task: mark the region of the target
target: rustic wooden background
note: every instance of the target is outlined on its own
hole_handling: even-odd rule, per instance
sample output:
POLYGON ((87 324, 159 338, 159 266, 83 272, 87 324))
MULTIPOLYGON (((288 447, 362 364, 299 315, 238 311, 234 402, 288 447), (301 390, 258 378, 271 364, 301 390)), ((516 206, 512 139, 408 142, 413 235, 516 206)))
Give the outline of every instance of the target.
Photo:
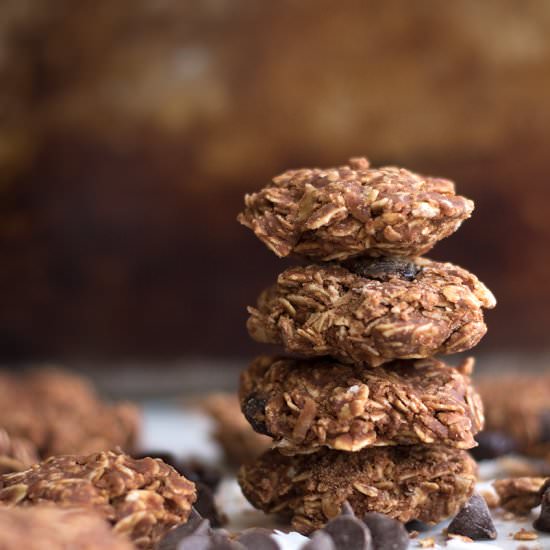
POLYGON ((57 0, 3 0, 0 9, 0 360, 166 358, 185 356, 243 357, 261 349, 246 338, 244 306, 285 266, 234 221, 245 191, 253 190, 287 167, 341 163, 350 155, 367 154, 376 165, 394 163, 456 180, 459 190, 477 201, 475 216, 457 234, 440 244, 431 256, 457 262, 478 274, 496 293, 500 306, 487 316, 490 328, 481 351, 540 350, 549 347, 550 291, 550 3, 537 0, 469 0, 442 2, 435 0, 257 2, 242 0, 113 0, 109 2, 57 0))

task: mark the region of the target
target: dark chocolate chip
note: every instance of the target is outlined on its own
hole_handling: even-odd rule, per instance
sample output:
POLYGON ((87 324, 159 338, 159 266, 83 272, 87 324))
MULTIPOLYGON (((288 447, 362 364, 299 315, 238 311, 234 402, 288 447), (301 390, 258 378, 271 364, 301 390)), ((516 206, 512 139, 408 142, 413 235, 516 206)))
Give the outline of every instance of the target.
POLYGON ((200 482, 208 486, 211 490, 215 492, 221 480, 222 474, 219 469, 198 459, 192 458, 183 460, 176 463, 175 466, 179 473, 183 475, 188 479, 194 482, 200 482))
POLYGON ((489 509, 484 499, 478 493, 474 493, 450 524, 448 528, 448 533, 460 535, 468 537, 474 540, 492 540, 496 538, 497 534, 489 509))
POLYGON ((518 445, 515 439, 511 436, 503 432, 497 431, 485 431, 476 435, 476 440, 478 443, 478 447, 471 449, 471 453, 474 458, 479 461, 492 459, 518 451, 518 445))
POLYGON ((299 550, 335 550, 335 546, 333 541, 331 537, 326 533, 322 531, 317 531, 310 536, 310 541, 306 542, 299 550))
POLYGON ((537 518, 533 524, 534 528, 540 531, 550 533, 550 479, 545 482, 543 486, 544 492, 542 495, 540 516, 537 518))
POLYGON ((202 518, 195 508, 193 507, 186 523, 178 526, 170 531, 164 536, 159 545, 159 550, 176 550, 178 543, 184 538, 193 535, 200 535, 209 534, 211 531, 209 521, 202 518))
POLYGON ((208 486, 198 480, 195 484, 197 491, 197 499, 194 506, 200 515, 210 521, 213 527, 221 527, 225 522, 225 518, 219 512, 214 499, 214 494, 208 486))
POLYGON ((244 530, 236 540, 248 550, 281 550, 278 544, 271 536, 272 532, 266 529, 258 528, 253 528, 244 530))
POLYGON ((406 258, 389 257, 371 258, 362 257, 349 260, 343 263, 344 267, 353 273, 361 277, 378 280, 382 282, 386 282, 395 278, 408 281, 413 281, 420 272, 422 268, 406 258))
POLYGON ((322 530, 331 537, 334 544, 335 550, 348 550, 353 548, 355 550, 368 550, 372 548, 370 532, 363 522, 352 516, 342 515, 330 521, 322 530))
POLYGON ((404 525, 400 522, 383 514, 374 512, 370 512, 363 517, 363 521, 367 526, 371 534, 373 546, 375 550, 404 550, 408 548, 410 539, 407 531, 404 525))
POLYGON ((251 395, 245 402, 243 409, 243 413, 254 430, 259 433, 265 435, 270 435, 265 424, 265 408, 267 403, 265 399, 260 398, 255 395, 251 395))

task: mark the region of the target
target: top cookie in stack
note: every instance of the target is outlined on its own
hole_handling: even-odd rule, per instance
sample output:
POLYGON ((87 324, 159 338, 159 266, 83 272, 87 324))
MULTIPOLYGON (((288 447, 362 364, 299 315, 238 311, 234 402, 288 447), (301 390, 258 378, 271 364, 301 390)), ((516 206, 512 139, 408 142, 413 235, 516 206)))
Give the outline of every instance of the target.
POLYGON ((303 358, 259 357, 241 377, 241 410, 254 429, 273 438, 275 448, 241 469, 239 480, 245 496, 259 509, 288 515, 294 528, 307 534, 337 515, 346 500, 357 515, 372 511, 385 513, 405 523, 413 519, 435 523, 456 513, 474 491, 475 465, 465 450, 475 446, 474 436, 483 426, 483 406, 469 379, 473 360, 453 369, 432 356, 464 351, 476 345, 486 331, 482 309, 495 307, 494 296, 474 275, 459 267, 418 257, 454 231, 473 211, 473 202, 456 194, 452 182, 393 167, 372 169, 363 157, 333 170, 307 169, 284 172, 259 192, 245 197, 246 208, 238 218, 279 256, 299 255, 313 262, 284 270, 273 286, 261 293, 256 307, 249 309, 249 335, 261 342, 278 344, 303 358))
POLYGON ((426 253, 440 240, 452 234, 472 213, 474 205, 471 200, 456 194, 453 182, 445 179, 422 176, 402 168, 393 167, 371 168, 366 158, 351 158, 348 165, 337 168, 289 170, 278 176, 259 192, 245 196, 245 209, 238 219, 244 225, 248 227, 280 258, 292 253, 318 261, 342 260, 360 255, 377 256, 416 256, 426 253))

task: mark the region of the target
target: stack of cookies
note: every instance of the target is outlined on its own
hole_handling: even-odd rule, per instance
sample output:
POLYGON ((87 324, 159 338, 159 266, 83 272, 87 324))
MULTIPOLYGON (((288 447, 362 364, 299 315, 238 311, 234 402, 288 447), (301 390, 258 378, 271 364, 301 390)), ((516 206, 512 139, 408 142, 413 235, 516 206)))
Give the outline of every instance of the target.
POLYGON ((495 307, 494 296, 474 275, 457 266, 420 257, 443 238, 453 233, 473 210, 473 202, 456 194, 452 181, 427 177, 396 167, 371 168, 366 158, 358 158, 339 168, 292 170, 280 175, 258 193, 247 195, 239 221, 251 229, 279 258, 293 254, 306 261, 279 274, 276 284, 262 293, 255 308, 249 308, 248 331, 256 341, 282 345, 291 356, 257 358, 242 375, 240 394, 242 411, 255 430, 273 438, 273 448, 240 470, 239 480, 244 493, 255 507, 288 517, 294 529, 308 534, 339 514, 346 500, 358 516, 371 511, 384 513, 405 523, 415 519, 432 524, 455 514, 474 492, 476 465, 466 450, 475 446, 474 436, 483 426, 482 402, 470 383, 473 360, 466 360, 458 367, 449 366, 434 356, 465 351, 475 346, 486 332, 482 309, 495 307))

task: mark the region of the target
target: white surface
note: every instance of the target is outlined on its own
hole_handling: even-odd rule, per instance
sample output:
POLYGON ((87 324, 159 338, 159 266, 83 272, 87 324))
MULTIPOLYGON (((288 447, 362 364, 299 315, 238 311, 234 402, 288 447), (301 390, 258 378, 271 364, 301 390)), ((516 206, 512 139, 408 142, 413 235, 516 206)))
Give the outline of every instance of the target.
MULTIPOLYGON (((142 444, 144 450, 169 451, 180 457, 197 457, 209 462, 216 462, 222 455, 221 451, 210 436, 213 427, 209 418, 195 411, 184 411, 174 405, 155 403, 149 403, 144 406, 144 424, 142 444)), ((465 542, 454 539, 446 541, 441 532, 447 523, 442 523, 420 534, 418 538, 411 540, 410 549, 419 547, 418 541, 427 538, 435 538, 436 544, 434 550, 517 550, 521 548, 532 550, 550 550, 550 535, 540 533, 537 541, 513 541, 512 534, 522 529, 533 531, 532 522, 538 515, 538 510, 534 510, 526 522, 522 523, 514 520, 505 521, 498 511, 492 515, 498 534, 497 541, 477 542, 465 542)), ((235 479, 226 477, 221 483, 217 498, 221 508, 228 517, 230 523, 225 527, 230 530, 238 530, 254 526, 263 526, 278 529, 274 537, 279 543, 281 550, 296 550, 308 539, 295 532, 285 533, 282 526, 277 524, 275 519, 253 508, 243 496, 235 479)), ((499 475, 497 462, 484 462, 479 474, 485 479, 499 475)), ((480 490, 492 489, 489 480, 478 483, 480 490)))

